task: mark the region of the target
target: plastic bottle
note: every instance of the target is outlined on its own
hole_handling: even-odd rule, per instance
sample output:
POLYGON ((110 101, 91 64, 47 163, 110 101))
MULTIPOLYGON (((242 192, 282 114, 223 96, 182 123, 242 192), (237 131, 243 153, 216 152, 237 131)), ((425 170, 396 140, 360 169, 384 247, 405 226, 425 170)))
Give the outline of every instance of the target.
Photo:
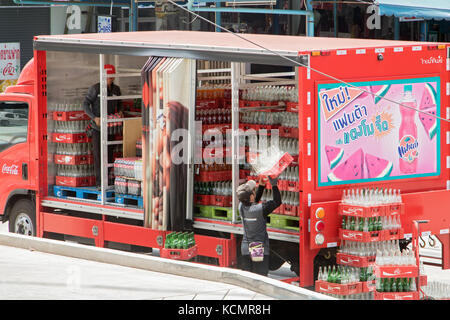
MULTIPOLYGON (((404 91, 403 98, 401 101, 402 104, 411 108, 399 106, 402 119, 399 130, 399 142, 404 142, 408 135, 411 142, 405 142, 412 146, 418 139, 417 128, 414 117, 415 118, 417 103, 412 93, 412 85, 404 85, 404 91)), ((399 162, 400 171, 403 173, 415 173, 417 169, 418 158, 410 153, 408 154, 412 155, 406 158, 404 157, 400 157, 399 162)), ((405 146, 399 146, 402 147, 407 147, 405 146)))

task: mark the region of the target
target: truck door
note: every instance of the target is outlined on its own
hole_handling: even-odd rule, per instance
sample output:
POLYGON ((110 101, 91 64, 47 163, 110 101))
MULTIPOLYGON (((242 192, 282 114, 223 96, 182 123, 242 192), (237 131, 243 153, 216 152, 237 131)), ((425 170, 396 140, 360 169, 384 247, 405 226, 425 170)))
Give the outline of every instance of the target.
POLYGON ((13 191, 18 189, 27 190, 30 188, 30 154, 29 143, 33 136, 29 129, 29 113, 31 102, 31 98, 28 102, 27 99, 20 100, 14 99, 0 101, 0 193, 0 211, 3 214, 8 197, 13 191))

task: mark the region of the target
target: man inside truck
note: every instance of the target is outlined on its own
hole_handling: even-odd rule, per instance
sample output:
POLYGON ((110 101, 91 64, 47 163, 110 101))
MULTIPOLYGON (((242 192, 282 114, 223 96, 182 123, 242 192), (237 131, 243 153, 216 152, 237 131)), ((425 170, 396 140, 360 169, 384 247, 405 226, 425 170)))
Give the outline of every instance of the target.
POLYGON ((264 203, 258 203, 260 200, 264 191, 267 178, 261 177, 259 181, 259 185, 256 191, 256 182, 251 180, 239 186, 237 190, 237 194, 239 201, 239 212, 243 220, 244 232, 243 238, 241 243, 242 265, 242 270, 253 272, 262 275, 267 276, 269 269, 269 239, 267 231, 266 220, 268 215, 281 205, 281 195, 277 185, 278 178, 268 178, 271 184, 273 193, 273 199, 264 203))
MULTIPOLYGON (((101 168, 100 161, 101 157, 100 152, 101 148, 100 141, 100 100, 99 96, 100 92, 100 83, 96 83, 90 87, 83 103, 83 108, 85 112, 91 119, 87 128, 86 128, 88 136, 92 138, 92 150, 94 161, 94 168, 96 176, 96 185, 99 189, 101 185, 101 168)), ((107 115, 117 113, 123 118, 123 112, 122 105, 120 100, 110 100, 107 104, 107 115)), ((107 96, 121 96, 121 92, 120 87, 114 84, 115 77, 107 77, 107 96)), ((110 64, 105 64, 104 68, 109 76, 116 73, 115 67, 110 64)), ((108 150, 108 158, 110 158, 110 150, 108 150)))

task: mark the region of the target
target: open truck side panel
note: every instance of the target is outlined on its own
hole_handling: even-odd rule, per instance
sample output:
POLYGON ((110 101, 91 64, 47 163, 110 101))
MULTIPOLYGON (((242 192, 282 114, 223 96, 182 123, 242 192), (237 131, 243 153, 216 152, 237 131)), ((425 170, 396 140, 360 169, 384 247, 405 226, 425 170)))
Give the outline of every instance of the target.
MULTIPOLYGON (((310 286, 314 284, 315 258, 319 255, 327 255, 339 245, 338 230, 340 223, 337 207, 344 189, 372 187, 401 189, 405 210, 401 220, 407 234, 412 232, 409 228, 413 219, 429 219, 424 232, 436 235, 443 244, 443 268, 450 268, 450 248, 448 211, 450 207, 448 159, 450 155, 448 122, 439 121, 437 162, 439 170, 428 176, 404 179, 362 181, 327 185, 320 178, 320 130, 319 89, 327 85, 335 85, 340 83, 314 71, 318 70, 350 83, 355 84, 425 78, 438 79, 440 95, 440 117, 448 118, 450 104, 449 73, 450 50, 448 45, 375 40, 335 39, 246 35, 249 39, 312 68, 301 67, 225 33, 178 32, 149 32, 52 36, 36 37, 33 70, 34 89, 28 92, 25 99, 31 104, 33 117, 29 125, 27 142, 17 145, 30 161, 16 157, 13 164, 18 166, 20 178, 23 163, 29 163, 28 173, 29 179, 24 182, 15 180, 1 188, 0 208, 6 208, 8 195, 14 192, 35 193, 36 219, 36 236, 45 237, 52 233, 71 235, 92 239, 96 246, 104 247, 109 241, 162 249, 167 232, 143 227, 144 210, 116 207, 99 203, 84 203, 71 199, 56 198, 51 195, 48 168, 48 123, 47 100, 51 90, 48 77, 49 55, 55 53, 88 55, 95 60, 100 55, 139 57, 161 56, 207 60, 230 61, 235 71, 247 63, 291 66, 296 70, 298 79, 299 151, 300 210, 298 232, 269 229, 269 237, 297 250, 292 260, 299 262, 299 286, 310 286), (323 220, 325 228, 319 232, 315 227, 319 220, 323 220), (316 212, 321 207, 326 215, 318 220, 316 212), (320 233, 324 238, 323 243, 317 244, 316 237, 320 233)), ((209 232, 207 236, 200 232, 195 236, 199 249, 198 254, 217 259, 220 266, 235 266, 239 247, 238 239, 242 233, 242 225, 234 221, 214 221, 194 217, 194 229, 209 232)), ((12 159, 8 150, 0 153, 0 161, 12 159)), ((15 100, 7 94, 1 96, 1 101, 15 100)), ((235 95, 240 88, 234 86, 235 95)), ((237 202, 233 193, 235 207, 237 202)))

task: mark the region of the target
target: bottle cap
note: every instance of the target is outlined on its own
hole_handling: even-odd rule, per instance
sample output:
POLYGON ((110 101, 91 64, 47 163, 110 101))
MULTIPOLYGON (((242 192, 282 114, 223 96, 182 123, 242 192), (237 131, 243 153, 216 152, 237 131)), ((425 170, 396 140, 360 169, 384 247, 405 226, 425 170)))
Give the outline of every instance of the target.
POLYGON ((412 85, 405 85, 404 88, 404 92, 412 92, 412 85))

